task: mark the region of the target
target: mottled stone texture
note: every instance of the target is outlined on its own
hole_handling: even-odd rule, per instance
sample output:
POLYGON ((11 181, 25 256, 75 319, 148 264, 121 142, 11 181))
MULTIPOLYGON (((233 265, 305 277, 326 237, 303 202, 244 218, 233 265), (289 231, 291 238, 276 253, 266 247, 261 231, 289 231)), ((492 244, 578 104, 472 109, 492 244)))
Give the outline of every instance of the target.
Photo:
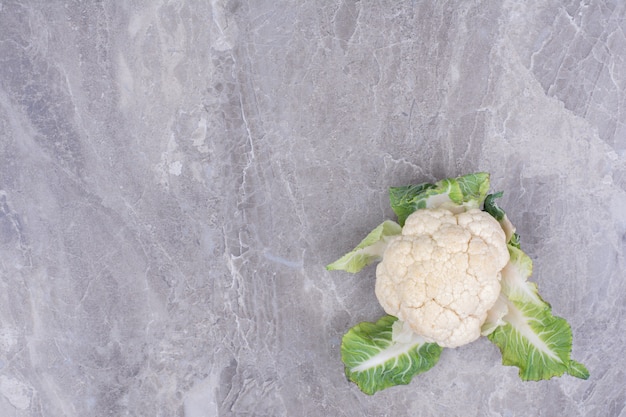
POLYGON ((86 1, 2 0, 0 8, 0 416, 571 416, 625 416, 626 273, 626 3, 617 0, 397 1, 341 1, 137 0, 86 1), (477 171, 491 171, 494 189, 507 191, 501 202, 521 234, 524 247, 535 261, 534 279, 556 313, 568 318, 574 331, 574 357, 587 365, 592 375, 587 382, 568 377, 536 383, 521 383, 515 369, 501 366, 499 351, 486 340, 443 352, 439 365, 407 385, 367 396, 345 380, 339 354, 341 335, 358 321, 378 319, 382 312, 373 295, 374 269, 355 275, 327 272, 323 266, 348 250, 383 219, 392 217, 385 188, 477 171))

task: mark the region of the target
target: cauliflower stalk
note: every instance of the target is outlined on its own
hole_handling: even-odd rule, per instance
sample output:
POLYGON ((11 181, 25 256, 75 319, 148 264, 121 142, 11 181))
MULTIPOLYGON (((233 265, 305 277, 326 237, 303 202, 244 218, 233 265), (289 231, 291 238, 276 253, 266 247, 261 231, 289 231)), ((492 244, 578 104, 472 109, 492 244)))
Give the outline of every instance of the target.
POLYGON ((522 380, 548 379, 566 373, 585 380, 590 375, 584 365, 571 359, 572 335, 570 326, 564 319, 552 315, 550 305, 540 297, 535 284, 527 281, 532 271, 532 261, 520 248, 518 235, 504 212, 494 201, 503 193, 488 194, 490 176, 486 173, 476 173, 435 183, 390 188, 391 205, 398 218, 398 223, 388 220, 376 228, 352 251, 328 266, 328 270, 342 270, 354 273, 377 261, 375 294, 386 315, 375 323, 362 322, 351 329, 342 340, 341 352, 346 374, 364 393, 371 394, 394 385, 408 384, 414 376, 431 368, 438 362, 442 348, 454 348, 474 341, 482 335, 487 337, 500 348, 505 365, 517 366, 522 380))

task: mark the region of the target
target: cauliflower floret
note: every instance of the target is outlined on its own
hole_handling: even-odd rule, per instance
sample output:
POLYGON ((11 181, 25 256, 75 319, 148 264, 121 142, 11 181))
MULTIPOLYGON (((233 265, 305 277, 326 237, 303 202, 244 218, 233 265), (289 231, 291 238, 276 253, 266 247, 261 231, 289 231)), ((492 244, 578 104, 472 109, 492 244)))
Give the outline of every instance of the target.
POLYGON ((385 312, 407 323, 414 332, 443 347, 455 347, 472 342, 480 336, 481 327, 500 292, 501 271, 509 260, 505 233, 497 220, 487 213, 474 208, 456 215, 445 208, 417 210, 407 218, 401 234, 390 243, 384 253, 382 262, 377 266, 375 293, 385 312))

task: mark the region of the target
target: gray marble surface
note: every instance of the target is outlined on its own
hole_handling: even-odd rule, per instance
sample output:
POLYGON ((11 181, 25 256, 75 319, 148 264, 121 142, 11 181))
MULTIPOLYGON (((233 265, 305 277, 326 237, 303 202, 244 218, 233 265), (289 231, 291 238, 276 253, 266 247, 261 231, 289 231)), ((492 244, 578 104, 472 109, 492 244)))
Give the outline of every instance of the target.
POLYGON ((388 1, 246 1, 234 0, 28 1, 2 0, 0 8, 0 416, 8 416, 626 416, 626 316, 626 5, 622 0, 388 1), (327 272, 323 266, 348 250, 383 219, 392 217, 385 192, 388 186, 436 180, 479 170, 491 171, 493 189, 507 191, 501 202, 522 235, 523 244, 535 262, 534 279, 556 313, 569 319, 574 333, 573 357, 587 365, 592 375, 587 382, 569 377, 540 382, 521 383, 514 368, 501 366, 499 350, 486 340, 443 352, 439 365, 407 385, 367 396, 345 380, 339 354, 341 335, 358 321, 377 319, 382 313, 373 294, 373 268, 356 275, 327 272))

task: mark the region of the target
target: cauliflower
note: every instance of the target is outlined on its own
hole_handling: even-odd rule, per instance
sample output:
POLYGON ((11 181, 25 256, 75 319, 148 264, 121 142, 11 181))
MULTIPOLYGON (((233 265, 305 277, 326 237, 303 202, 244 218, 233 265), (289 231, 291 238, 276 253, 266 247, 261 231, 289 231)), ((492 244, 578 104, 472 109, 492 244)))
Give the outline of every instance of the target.
POLYGON ((385 312, 404 322, 415 332, 429 342, 434 342, 443 347, 456 347, 475 341, 481 334, 481 326, 500 293, 501 271, 509 261, 506 236, 500 224, 490 214, 474 208, 458 214, 444 208, 416 210, 407 218, 401 233, 390 241, 376 270, 375 293, 385 312))
POLYGON ((536 284, 527 280, 532 274, 532 261, 521 249, 519 236, 506 214, 495 201, 503 192, 489 193, 489 174, 481 172, 435 182, 389 188, 390 203, 398 221, 386 220, 369 233, 354 249, 327 266, 327 270, 339 270, 355 273, 377 261, 375 293, 386 314, 375 322, 361 322, 350 329, 341 340, 341 356, 347 378, 369 395, 392 386, 408 384, 414 376, 427 371, 437 364, 444 347, 459 347, 484 335, 501 350, 503 364, 518 367, 521 380, 546 380, 566 373, 576 378, 587 379, 590 375, 585 365, 572 359, 572 330, 566 320, 552 314, 550 305, 539 295, 536 284))

